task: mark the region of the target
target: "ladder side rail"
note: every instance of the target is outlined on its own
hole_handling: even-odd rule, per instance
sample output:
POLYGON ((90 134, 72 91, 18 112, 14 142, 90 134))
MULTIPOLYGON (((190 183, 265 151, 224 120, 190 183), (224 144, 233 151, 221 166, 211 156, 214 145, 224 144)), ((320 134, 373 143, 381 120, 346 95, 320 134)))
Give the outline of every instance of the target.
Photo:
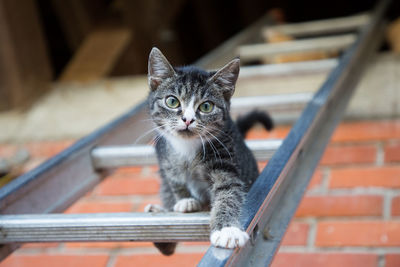
MULTIPOLYGON (((1 214, 44 213, 62 212, 70 205, 88 192, 106 176, 110 174, 110 171, 97 172, 93 167, 90 152, 95 146, 116 145, 120 145, 135 141, 144 132, 150 128, 149 122, 143 122, 147 115, 144 102, 131 110, 114 121, 78 141, 70 147, 45 162, 31 171, 18 177, 0 189, 0 210, 1 214)), ((19 246, 17 243, 0 246, 0 261, 4 258, 19 246)))
POLYGON ((241 220, 242 226, 251 235, 251 241, 242 248, 231 251, 210 247, 200 262, 198 266, 269 266, 275 256, 287 227, 298 205, 311 177, 328 142, 346 107, 363 70, 370 56, 375 50, 383 32, 383 17, 390 1, 383 1, 379 2, 370 23, 363 28, 357 41, 343 55, 337 68, 333 71, 308 105, 280 147, 251 188, 247 196, 241 220))

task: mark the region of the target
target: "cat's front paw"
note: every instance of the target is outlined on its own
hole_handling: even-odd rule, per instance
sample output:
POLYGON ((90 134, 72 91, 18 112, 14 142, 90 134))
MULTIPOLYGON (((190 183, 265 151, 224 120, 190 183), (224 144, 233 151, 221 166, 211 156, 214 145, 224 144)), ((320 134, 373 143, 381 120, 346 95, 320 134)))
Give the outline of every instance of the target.
POLYGON ((201 206, 200 202, 193 198, 186 198, 179 200, 174 206, 173 210, 176 212, 181 212, 183 213, 200 211, 201 210, 201 206))
POLYGON ((161 206, 156 204, 149 204, 145 206, 144 211, 145 212, 163 212, 167 211, 161 206))
POLYGON ((236 227, 225 227, 220 230, 214 231, 211 235, 210 240, 213 245, 217 247, 232 249, 238 247, 243 247, 248 240, 249 239, 249 235, 244 231, 243 231, 236 227))

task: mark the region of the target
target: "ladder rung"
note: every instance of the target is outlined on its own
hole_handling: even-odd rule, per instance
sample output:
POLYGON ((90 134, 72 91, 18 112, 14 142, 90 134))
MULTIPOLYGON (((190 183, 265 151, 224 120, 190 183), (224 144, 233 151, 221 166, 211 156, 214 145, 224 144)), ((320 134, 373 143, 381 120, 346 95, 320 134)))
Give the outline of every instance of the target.
POLYGON ((370 14, 360 14, 353 16, 313 21, 307 22, 297 23, 267 27, 263 28, 263 34, 266 35, 268 31, 274 31, 291 36, 304 36, 322 34, 328 34, 356 30, 370 21, 370 14))
POLYGON ((282 111, 284 110, 288 111, 301 110, 312 98, 314 94, 311 92, 304 93, 300 93, 286 94, 276 95, 256 96, 252 96, 236 98, 232 98, 231 102, 232 110, 232 114, 243 114, 255 109, 264 109, 268 111, 282 111))
POLYGON ((338 65, 338 59, 323 59, 321 60, 315 60, 300 62, 292 62, 276 64, 265 64, 261 65, 245 66, 241 67, 240 71, 239 82, 244 79, 251 79, 255 77, 271 77, 293 75, 298 75, 328 72, 338 65))
POLYGON ((86 214, 44 214, 4 215, 0 216, 0 243, 29 242, 63 242, 86 241, 166 241, 204 241, 209 239, 209 212, 187 213, 188 214, 177 213, 161 213, 120 213, 86 214))
MULTIPOLYGON (((92 150, 91 154, 94 167, 98 169, 112 168, 125 166, 146 165, 152 165, 157 164, 157 159, 155 153, 154 147, 149 145, 135 145, 131 146, 112 146, 98 147, 92 150)), ((282 142, 281 140, 250 140, 245 142, 250 149, 251 149, 257 160, 266 160, 270 158, 277 149, 278 149, 282 142)))
POLYGON ((356 34, 345 34, 347 35, 342 35, 327 37, 322 37, 300 40, 283 42, 279 43, 261 44, 247 45, 239 47, 238 52, 241 59, 246 60, 255 60, 261 57, 267 57, 274 56, 280 54, 314 51, 331 51, 342 50, 353 44, 356 39, 356 34))

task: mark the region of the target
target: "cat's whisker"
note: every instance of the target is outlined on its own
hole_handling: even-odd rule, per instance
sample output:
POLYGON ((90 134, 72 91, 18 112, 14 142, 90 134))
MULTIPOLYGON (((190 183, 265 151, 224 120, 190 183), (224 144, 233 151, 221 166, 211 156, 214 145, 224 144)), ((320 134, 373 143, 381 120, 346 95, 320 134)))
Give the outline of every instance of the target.
POLYGON ((163 124, 163 125, 155 127, 149 130, 140 136, 135 140, 134 145, 135 145, 143 138, 153 132, 166 126, 168 124, 163 124))
POLYGON ((158 141, 163 137, 165 137, 164 133, 158 132, 156 136, 153 141, 155 145, 156 144, 157 144, 158 141))
POLYGON ((212 140, 211 140, 205 136, 206 139, 212 149, 213 150, 216 161, 218 160, 217 157, 218 154, 219 160, 222 165, 222 159, 220 154, 218 150, 212 142, 212 140))
POLYGON ((201 135, 199 134, 198 134, 200 138, 202 144, 203 152, 203 156, 202 160, 206 159, 205 158, 205 152, 206 154, 205 149, 204 141, 201 135))
POLYGON ((207 142, 210 146, 213 152, 215 160, 217 161, 218 160, 217 157, 215 150, 210 142, 210 140, 206 137, 204 135, 204 139, 205 138, 207 142))
MULTIPOLYGON (((199 125, 202 129, 207 130, 207 129, 212 131, 216 131, 219 135, 224 135, 222 136, 229 138, 232 142, 233 140, 233 138, 229 135, 223 131, 219 129, 212 126, 208 126, 200 125, 199 123, 199 125)), ((209 131, 208 132, 211 136, 211 132, 209 131)))
POLYGON ((233 140, 233 139, 230 135, 223 131, 217 128, 210 126, 207 128, 210 129, 213 131, 215 131, 219 133, 219 134, 225 136, 223 137, 228 137, 232 142, 233 140))
MULTIPOLYGON (((214 153, 215 159, 218 160, 216 154, 217 152, 220 162, 222 162, 222 159, 220 154, 210 138, 206 138, 208 137, 206 135, 202 136, 205 138, 207 142, 210 146, 212 149, 214 153)), ((203 128, 203 129, 206 133, 210 133, 206 130, 206 127, 202 125, 198 125, 203 128)))
POLYGON ((204 129, 207 133, 211 135, 216 141, 218 141, 227 152, 232 162, 232 157, 229 151, 225 145, 214 135, 206 129, 204 129))

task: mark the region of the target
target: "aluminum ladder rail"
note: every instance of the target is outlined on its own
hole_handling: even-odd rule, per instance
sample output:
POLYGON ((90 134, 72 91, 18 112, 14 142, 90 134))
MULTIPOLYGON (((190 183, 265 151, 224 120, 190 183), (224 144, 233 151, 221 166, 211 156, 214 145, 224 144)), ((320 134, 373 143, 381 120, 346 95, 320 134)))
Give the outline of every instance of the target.
MULTIPOLYGON (((248 194, 245 211, 242 217, 242 223, 252 237, 252 241, 243 248, 232 251, 222 250, 225 257, 221 257, 221 249, 211 247, 201 261, 200 266, 242 265, 248 263, 257 266, 271 263, 287 225, 291 218, 325 146, 347 103, 367 58, 376 45, 381 28, 382 17, 388 1, 383 1, 377 9, 368 25, 364 27, 359 39, 345 54, 322 87, 312 99, 296 124, 248 194), (293 183, 289 182, 296 177, 297 188, 293 188, 293 183), (265 241, 263 237, 274 237, 265 241), (338 108, 333 112, 332 107, 338 108)), ((127 140, 138 138, 140 134, 134 124, 146 117, 143 103, 117 120, 83 139, 29 173, 18 178, 7 186, 0 189, 0 208, 3 214, 42 213, 61 211, 109 173, 111 170, 95 171, 91 164, 91 152, 96 146, 113 145, 120 145, 127 140), (88 179, 78 180, 83 177, 88 179), (48 190, 54 188, 53 192, 48 190)), ((81 230, 90 236, 99 235, 104 229, 99 230, 94 226, 104 226, 108 229, 115 229, 121 226, 120 232, 113 232, 112 240, 119 240, 117 235, 125 235, 130 228, 122 228, 131 222, 135 214, 124 214, 130 217, 127 222, 123 214, 112 214, 113 224, 107 224, 104 218, 111 219, 107 214, 88 215, 82 224, 70 224, 72 216, 62 215, 38 215, 27 218, 22 215, 2 215, 0 219, 3 232, 1 243, 19 242, 15 238, 5 242, 6 233, 12 233, 12 227, 7 229, 2 226, 18 223, 32 226, 41 220, 36 226, 42 226, 48 223, 55 229, 61 225, 61 233, 71 230, 64 241, 72 241, 71 235, 74 230, 81 230)), ((182 226, 184 220, 192 228, 195 217, 197 224, 201 221, 199 228, 205 231, 195 239, 208 238, 208 215, 200 213, 174 216, 171 222, 182 220, 178 225, 182 226)), ((12 243, 1 247, 0 256, 3 258, 19 245, 12 243)), ((163 227, 159 219, 149 219, 146 214, 135 221, 159 222, 151 226, 163 227)), ((63 240, 57 232, 54 237, 58 240, 63 240)), ((180 240, 177 236, 164 241, 180 240)), ((181 236, 185 237, 188 232, 182 231, 181 236)), ((38 234, 36 241, 44 236, 38 234)), ((158 237, 149 237, 155 242, 158 237)), ((83 219, 86 215, 75 215, 83 219)), ((137 240, 134 235, 130 240, 137 240)), ((167 218, 170 214, 162 214, 167 218)), ((141 130, 147 130, 145 125, 141 130)))
POLYGON ((366 64, 382 39, 385 25, 384 16, 388 8, 390 1, 383 0, 379 2, 373 13, 369 22, 361 30, 358 39, 340 58, 339 65, 335 68, 307 106, 278 150, 274 155, 251 188, 246 198, 241 224, 251 237, 251 242, 247 243, 244 247, 233 250, 225 250, 211 246, 197 266, 270 266, 288 226, 305 191, 311 177, 334 130, 339 122, 354 91, 356 85, 366 64))

